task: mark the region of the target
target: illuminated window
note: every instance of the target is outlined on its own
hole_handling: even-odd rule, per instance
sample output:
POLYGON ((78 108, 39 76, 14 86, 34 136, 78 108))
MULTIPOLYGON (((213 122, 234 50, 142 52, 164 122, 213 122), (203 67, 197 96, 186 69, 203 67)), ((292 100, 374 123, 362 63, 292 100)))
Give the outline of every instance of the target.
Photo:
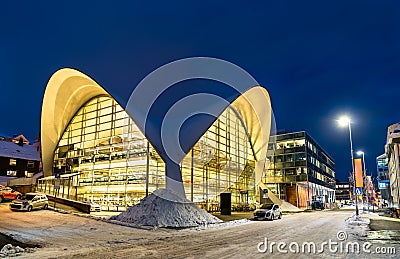
POLYGON ((296 147, 300 147, 305 145, 305 139, 298 139, 300 140, 296 140, 295 139, 294 144, 296 147))
POLYGON ((7 172, 7 176, 17 176, 17 171, 10 170, 8 171, 7 172))
POLYGON ((16 166, 17 162, 16 159, 10 159, 9 164, 11 166, 16 166))
MULTIPOLYGON (((67 191, 62 194, 66 198, 84 201, 91 200, 101 205, 103 210, 122 210, 139 202, 146 194, 146 185, 150 193, 159 188, 165 188, 165 167, 164 162, 133 121, 118 103, 109 97, 96 97, 85 104, 76 114, 64 132, 55 151, 54 171, 66 175, 71 180, 61 181, 67 191)), ((216 210, 219 206, 219 194, 223 192, 232 192, 232 205, 237 206, 246 203, 255 203, 255 160, 249 139, 244 124, 233 108, 229 106, 198 141, 182 161, 181 168, 187 198, 191 199, 201 207, 208 210, 216 210)), ((38 185, 40 190, 52 193, 53 187, 51 180, 40 180, 38 185)))
MULTIPOLYGON (((123 109, 112 99, 108 97, 96 97, 85 104, 76 114, 66 129, 55 152, 54 171, 67 175, 77 174, 69 181, 61 182, 77 188, 70 188, 70 197, 64 197, 84 201, 91 200, 101 205, 103 210, 122 210, 139 202, 145 195, 147 155, 147 140, 123 109)), ((150 152, 149 173, 149 192, 165 187, 165 171, 163 162, 153 147, 149 145, 150 152)), ((46 184, 40 184, 42 191, 51 192, 52 188, 51 181, 42 181, 46 184)))

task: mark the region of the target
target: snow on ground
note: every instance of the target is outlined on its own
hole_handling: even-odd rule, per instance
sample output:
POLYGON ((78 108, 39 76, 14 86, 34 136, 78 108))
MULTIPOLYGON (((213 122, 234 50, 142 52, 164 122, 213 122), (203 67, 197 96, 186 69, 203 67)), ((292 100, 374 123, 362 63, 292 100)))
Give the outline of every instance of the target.
POLYGON ((354 212, 348 219, 347 217, 346 221, 347 225, 364 226, 368 226, 370 222, 371 221, 367 218, 363 217, 359 215, 357 216, 354 212))
POLYGON ((302 212, 302 210, 288 202, 283 200, 281 200, 282 202, 281 206, 281 210, 284 212, 302 212))
POLYGON ((211 230, 215 230, 230 227, 238 226, 240 225, 254 223, 254 221, 251 221, 247 219, 242 219, 238 220, 234 220, 217 224, 207 224, 196 227, 179 230, 181 232, 191 232, 196 231, 211 230))
POLYGON ((346 228, 349 230, 347 231, 357 239, 364 238, 368 236, 369 226, 370 222, 369 218, 364 217, 360 215, 357 216, 353 211, 352 215, 345 220, 346 228))
MULTIPOLYGON (((300 243, 307 242, 314 242, 318 244, 331 240, 338 241, 337 237, 339 232, 348 234, 346 241, 354 241, 359 239, 352 233, 359 230, 360 226, 346 224, 345 220, 352 215, 350 211, 319 211, 284 215, 282 219, 271 221, 253 221, 241 220, 188 229, 152 228, 134 228, 108 223, 101 220, 69 214, 63 214, 48 210, 40 210, 27 213, 9 211, 8 204, 2 203, 0 207, 0 232, 11 236, 20 241, 35 243, 40 243, 41 247, 31 254, 23 253, 20 258, 136 258, 267 258, 285 258, 289 257, 304 258, 322 257, 339 258, 349 257, 354 258, 388 258, 376 255, 333 253, 327 250, 322 254, 315 255, 307 253, 295 254, 291 253, 285 254, 278 253, 276 245, 274 247, 274 253, 267 252, 261 253, 257 250, 259 243, 268 239, 269 244, 283 242, 287 244, 294 242, 300 243)), ((375 246, 377 245, 375 240, 371 240, 375 246)))
POLYGON ((158 189, 144 199, 138 204, 130 208, 126 211, 116 216, 111 217, 110 220, 115 220, 123 222, 146 226, 182 228, 183 227, 194 227, 222 222, 221 220, 195 205, 194 203, 177 195, 170 190, 166 189, 158 189))
POLYGON ((0 258, 7 257, 13 257, 20 256, 24 253, 33 253, 38 249, 36 248, 22 248, 19 246, 13 246, 12 244, 8 244, 4 246, 3 247, 0 251, 0 258))

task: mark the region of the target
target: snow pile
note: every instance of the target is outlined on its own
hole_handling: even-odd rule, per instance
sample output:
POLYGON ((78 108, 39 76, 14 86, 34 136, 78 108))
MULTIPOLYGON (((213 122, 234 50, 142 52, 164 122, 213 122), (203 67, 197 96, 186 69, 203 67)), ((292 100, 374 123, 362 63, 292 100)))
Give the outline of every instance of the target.
POLYGON ((282 202, 281 206, 281 210, 284 212, 302 212, 302 210, 288 202, 283 200, 281 200, 282 202))
POLYGON ((345 220, 345 221, 347 225, 356 226, 368 226, 370 224, 370 220, 368 218, 364 218, 360 216, 358 216, 353 213, 353 215, 345 220))
POLYGON ((179 196, 170 190, 164 189, 158 189, 144 199, 138 204, 130 208, 126 211, 116 216, 111 217, 110 220, 115 220, 123 222, 132 223, 139 225, 161 227, 173 227, 177 228, 186 227, 193 227, 222 222, 221 220, 195 205, 193 202, 179 196))
POLYGON ((6 244, 0 251, 0 257, 10 257, 19 256, 23 253, 33 253, 35 250, 35 248, 25 248, 25 249, 18 246, 14 246, 11 244, 6 244))

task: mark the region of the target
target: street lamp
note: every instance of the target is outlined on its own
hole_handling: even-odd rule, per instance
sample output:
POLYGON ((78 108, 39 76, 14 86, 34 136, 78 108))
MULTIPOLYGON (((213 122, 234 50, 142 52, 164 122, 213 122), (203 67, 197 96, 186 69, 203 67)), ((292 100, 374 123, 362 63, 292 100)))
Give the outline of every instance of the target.
MULTIPOLYGON (((364 193, 366 193, 367 202, 368 210, 369 213, 369 198, 367 184, 366 171, 365 154, 363 151, 357 151, 357 155, 362 155, 363 165, 363 170, 364 174, 363 172, 364 186, 364 193)), ((364 198, 363 200, 363 206, 364 204, 364 198)), ((364 209, 364 206, 363 207, 364 209)))
POLYGON ((359 214, 358 203, 358 196, 356 192, 356 185, 357 187, 356 181, 354 163, 354 156, 352 139, 351 122, 350 118, 346 116, 343 116, 339 118, 338 122, 339 126, 344 127, 348 127, 349 131, 350 143, 351 152, 352 168, 352 173, 354 184, 353 194, 355 191, 356 197, 356 216, 360 215, 359 214))

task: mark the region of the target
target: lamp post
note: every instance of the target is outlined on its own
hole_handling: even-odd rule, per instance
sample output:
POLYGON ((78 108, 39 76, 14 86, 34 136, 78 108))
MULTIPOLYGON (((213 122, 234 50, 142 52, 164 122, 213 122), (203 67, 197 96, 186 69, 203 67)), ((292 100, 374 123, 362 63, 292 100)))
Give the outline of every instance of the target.
POLYGON ((352 139, 351 122, 350 118, 346 116, 342 116, 344 117, 339 118, 338 122, 341 127, 348 127, 349 131, 350 143, 351 153, 352 169, 352 173, 354 184, 353 195, 355 192, 356 196, 356 216, 360 215, 359 214, 358 203, 358 196, 356 190, 356 185, 357 187, 356 181, 354 163, 354 155, 352 139))
MULTIPOLYGON (((365 154, 363 151, 357 151, 357 155, 362 155, 363 165, 363 177, 364 183, 363 181, 364 187, 364 193, 366 197, 367 201, 368 211, 369 213, 369 196, 367 183, 366 172, 365 154)), ((363 201, 363 206, 364 204, 364 199, 363 201)))

